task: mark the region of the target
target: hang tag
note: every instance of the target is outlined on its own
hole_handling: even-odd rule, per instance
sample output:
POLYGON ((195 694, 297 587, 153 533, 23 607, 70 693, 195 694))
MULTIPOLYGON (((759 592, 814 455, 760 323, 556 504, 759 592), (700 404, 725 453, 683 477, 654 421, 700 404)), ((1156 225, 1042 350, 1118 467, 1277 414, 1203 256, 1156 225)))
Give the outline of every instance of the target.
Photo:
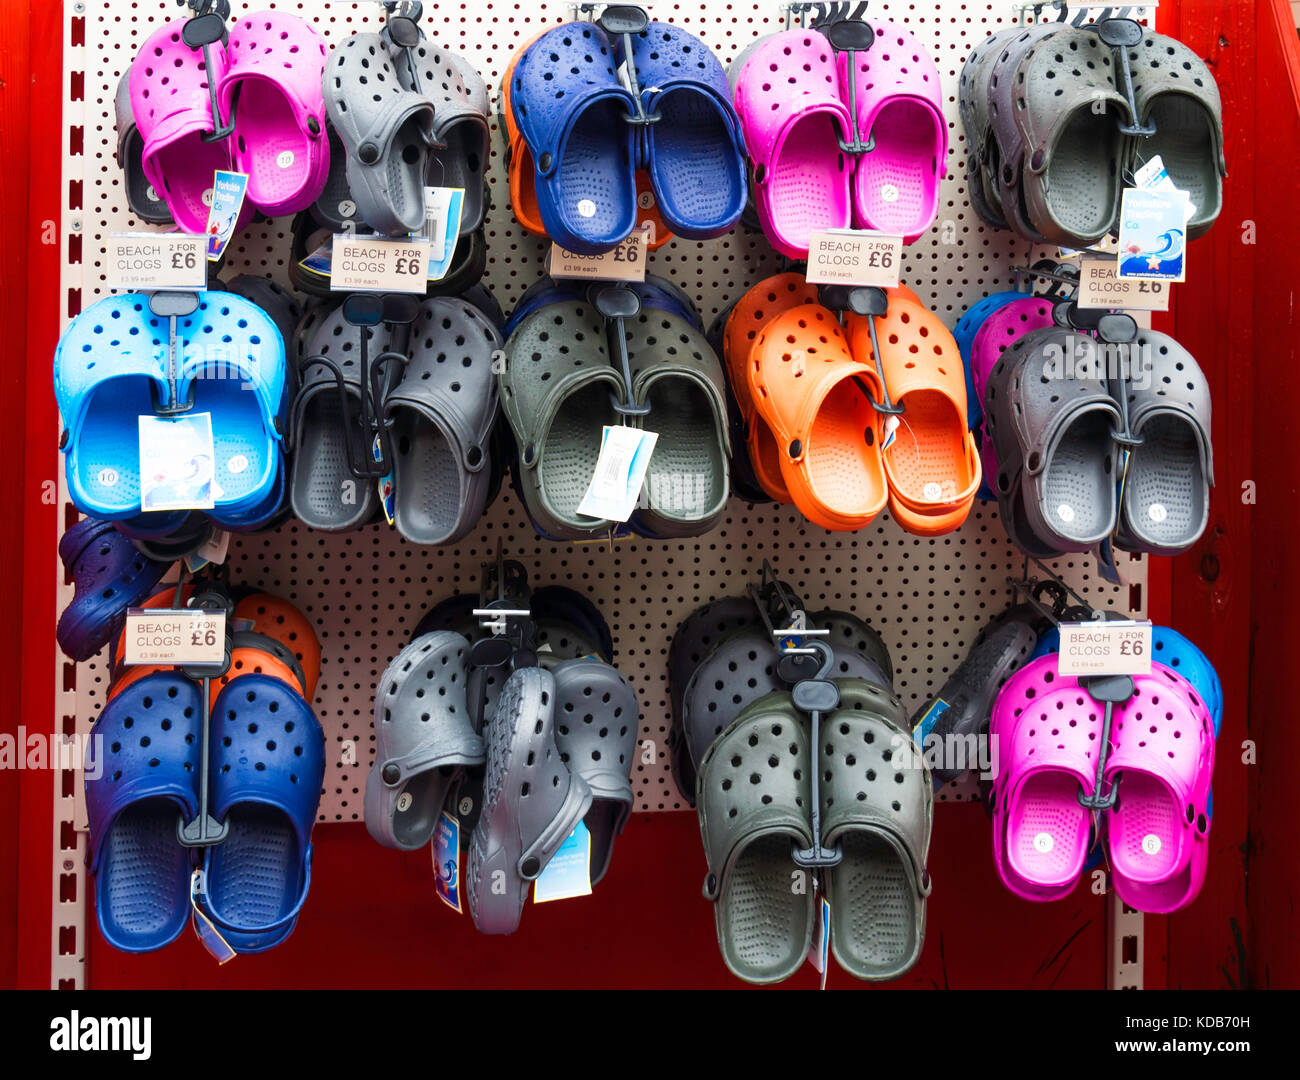
POLYGON ((213 198, 209 208, 208 224, 206 229, 207 243, 207 260, 219 261, 231 238, 242 211, 248 184, 248 174, 218 170, 214 174, 213 198))
POLYGON ((904 237, 869 230, 829 229, 815 231, 810 235, 806 279, 809 284, 834 284, 886 288, 899 286, 904 237))
POLYGON ((162 290, 196 291, 207 288, 206 239, 202 236, 179 233, 111 234, 108 240, 106 252, 106 268, 109 288, 122 291, 157 291, 162 290))
POLYGON ((169 510, 212 509, 215 500, 214 473, 215 454, 210 413, 189 413, 173 417, 145 415, 138 416, 139 464, 141 508, 144 512, 169 510))
POLYGON ((618 425, 606 425, 603 429, 601 448, 593 476, 578 508, 579 515, 625 523, 634 511, 658 436, 655 432, 618 425))
POLYGON ((919 747, 923 747, 926 739, 942 716, 949 710, 951 704, 939 697, 933 702, 929 708, 914 721, 912 730, 914 740, 919 747))
POLYGON ((820 975, 820 990, 826 989, 829 964, 828 960, 831 930, 830 925, 830 904, 818 887, 817 894, 819 898, 814 905, 816 914, 813 929, 813 937, 807 957, 807 961, 820 975))
MULTIPOLYGON (((1142 189, 1171 192, 1179 191, 1164 165, 1161 155, 1157 154, 1135 172, 1135 187, 1142 189)), ((1180 192, 1185 200, 1188 219, 1195 214, 1196 208, 1188 192, 1180 192)))
MULTIPOLYGON (((462 188, 439 187, 425 187, 425 223, 422 235, 430 241, 430 264, 436 264, 444 260, 449 233, 459 234, 460 209, 464 193, 462 188), (455 228, 451 228, 450 210, 454 199, 456 205, 455 228)), ((455 246, 455 235, 452 235, 451 246, 455 246)))
POLYGON ((1088 253, 1082 257, 1080 265, 1080 281, 1076 299, 1079 308, 1165 311, 1169 309, 1172 285, 1166 282, 1119 277, 1116 260, 1112 257, 1088 253))
POLYGON ((383 513, 387 522, 391 527, 395 523, 395 472, 390 472, 377 481, 377 489, 383 513))
POLYGON ((226 561, 231 535, 227 530, 218 529, 213 531, 210 537, 193 552, 184 559, 188 571, 193 575, 210 564, 222 565, 226 561))
POLYGON ((430 240, 418 237, 397 239, 336 233, 333 237, 330 259, 330 291, 425 293, 430 259, 430 240))
POLYGON ((460 858, 460 835, 458 818, 443 810, 440 816, 434 835, 432 846, 433 867, 435 874, 435 892, 440 900, 459 914, 463 912, 460 890, 459 862, 460 858))
POLYGON ((887 416, 883 426, 883 436, 881 446, 882 453, 890 448, 896 439, 901 423, 899 416, 891 414, 887 416))
POLYGON ((198 899, 202 891, 203 869, 197 868, 192 872, 190 892, 194 930, 204 948, 222 965, 234 958, 237 954, 203 910, 199 907, 198 899))
POLYGON ((645 222, 613 249, 598 255, 582 255, 571 252, 553 242, 547 260, 547 271, 552 278, 644 282, 646 271, 646 252, 651 241, 652 226, 645 222))
POLYGON ((1061 623, 1060 628, 1060 649, 1057 672, 1062 676, 1121 675, 1150 675, 1152 660, 1152 624, 1148 621, 1118 621, 1110 622, 1090 621, 1082 623, 1061 623))
POLYGON ((1175 190, 1163 191, 1129 188, 1123 194, 1120 224, 1118 266, 1118 276, 1122 279, 1140 279, 1181 282, 1186 278, 1186 242, 1187 202, 1184 192, 1175 190))
POLYGON ((226 612, 200 609, 132 609, 127 611, 124 634, 123 663, 128 666, 181 664, 192 665, 217 665, 225 660, 226 612))
POLYGON ((591 840, 587 826, 580 821, 534 882, 533 903, 542 903, 591 894, 590 869, 591 840))

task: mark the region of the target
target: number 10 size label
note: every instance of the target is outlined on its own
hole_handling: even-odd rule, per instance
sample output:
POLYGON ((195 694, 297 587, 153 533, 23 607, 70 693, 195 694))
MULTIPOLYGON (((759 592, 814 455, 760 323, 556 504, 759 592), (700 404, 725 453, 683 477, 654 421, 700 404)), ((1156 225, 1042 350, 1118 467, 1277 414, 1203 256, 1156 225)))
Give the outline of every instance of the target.
POLYGON ((1060 650, 1058 673, 1063 676, 1114 675, 1150 675, 1152 660, 1152 626, 1150 622, 1117 621, 1109 622, 1065 623, 1060 626, 1060 650))
POLYGON ((152 664, 218 664, 224 660, 225 636, 225 613, 202 610, 143 610, 128 611, 126 620, 123 662, 127 665, 152 664))
POLYGON ((402 292, 424 294, 427 290, 430 241, 426 238, 392 239, 335 234, 332 245, 330 289, 334 291, 402 292))
POLYGON ((116 234, 109 237, 106 255, 108 284, 111 289, 130 291, 174 290, 193 291, 205 289, 207 285, 208 265, 205 236, 176 233, 160 234, 116 234))
POLYGON ((886 288, 899 286, 903 237, 864 230, 832 230, 814 231, 810 236, 806 280, 811 284, 832 284, 886 288))

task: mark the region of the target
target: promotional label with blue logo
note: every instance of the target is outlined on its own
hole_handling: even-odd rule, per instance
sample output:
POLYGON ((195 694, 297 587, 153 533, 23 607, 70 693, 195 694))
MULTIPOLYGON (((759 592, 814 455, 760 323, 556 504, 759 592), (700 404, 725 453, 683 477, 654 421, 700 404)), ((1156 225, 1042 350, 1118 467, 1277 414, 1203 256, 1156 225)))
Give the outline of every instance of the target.
MULTIPOLYGON (((213 509, 217 493, 214 474, 215 456, 211 414, 204 412, 172 417, 140 414, 138 421, 141 509, 147 511, 213 509)), ((226 466, 237 472, 241 458, 236 454, 226 466)))
POLYGON ((1124 190, 1120 223, 1118 274, 1121 279, 1138 279, 1183 282, 1186 276, 1186 224, 1194 210, 1188 194, 1176 188, 1158 155, 1143 166, 1135 175, 1136 187, 1124 190))
POLYGON ((590 866, 591 841, 589 831, 583 822, 579 822, 534 883, 534 903, 540 903, 580 896, 591 895, 590 866))
POLYGON ((207 228, 207 256, 209 261, 219 261, 230 240, 241 214, 249 180, 247 174, 218 170, 214 174, 214 183, 207 228))
POLYGON ((443 810, 435 831, 432 846, 436 895, 446 904, 459 914, 463 912, 460 890, 459 859, 460 853, 458 819, 443 810))

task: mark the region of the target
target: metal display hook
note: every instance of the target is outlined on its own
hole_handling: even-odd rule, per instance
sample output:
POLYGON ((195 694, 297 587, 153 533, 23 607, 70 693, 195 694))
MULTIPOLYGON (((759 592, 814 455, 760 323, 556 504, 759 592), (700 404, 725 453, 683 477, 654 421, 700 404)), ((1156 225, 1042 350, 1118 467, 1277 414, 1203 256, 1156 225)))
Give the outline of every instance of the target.
MULTIPOLYGON (((813 749, 814 763, 821 744, 820 728, 823 717, 837 708, 840 702, 839 687, 829 677, 834 665, 833 651, 827 642, 815 640, 808 645, 784 650, 788 654, 817 657, 820 662, 815 676, 798 681, 792 689, 793 705, 810 717, 809 744, 813 749)), ((842 861, 843 853, 838 845, 828 848, 821 846, 820 768, 815 765, 809 771, 812 845, 806 849, 793 845, 792 857, 796 865, 807 868, 833 867, 842 861)))
POLYGON ((606 322, 607 342, 612 358, 617 357, 623 387, 622 400, 610 393, 612 407, 623 417, 648 415, 651 410, 649 403, 637 404, 633 384, 625 327, 625 320, 639 316, 641 309, 641 299, 635 291, 623 285, 594 285, 588 292, 588 299, 606 322))
POLYGON ((826 638, 831 631, 810 626, 801 601, 776 574, 769 561, 764 559, 762 565, 760 585, 750 584, 747 590, 756 607, 769 637, 775 644, 780 655, 776 673, 786 683, 792 685, 809 676, 809 666, 805 660, 809 653, 799 651, 805 639, 826 638))
POLYGON ((350 470, 358 479, 379 479, 391 472, 390 420, 382 416, 383 403, 408 361, 404 353, 389 349, 372 359, 369 355, 368 341, 371 327, 384 323, 398 327, 409 327, 420 312, 420 300, 412 294, 383 294, 353 293, 343 303, 344 318, 349 324, 360 328, 358 405, 355 409, 340 364, 330 357, 316 355, 305 358, 301 363, 302 372, 317 364, 333 374, 345 427, 349 429, 355 424, 366 436, 372 451, 368 460, 358 460, 352 438, 344 441, 350 470))
POLYGON ((488 678, 493 670, 507 668, 537 667, 536 630, 532 617, 526 570, 518 561, 504 559, 502 542, 499 538, 496 561, 482 563, 483 575, 479 593, 479 605, 472 612, 489 635, 474 642, 470 649, 468 695, 471 711, 471 722, 477 731, 482 731, 486 711, 488 678))
POLYGON ((1046 300, 1071 299, 1079 286, 1080 273, 1078 269, 1053 259, 1043 258, 1029 266, 1016 266, 1011 269, 1018 283, 1028 279, 1038 279, 1052 283, 1047 291, 1040 295, 1046 300))
POLYGON ((905 406, 893 403, 886 385, 877 334, 876 319, 888 313, 888 297, 884 288, 859 286, 821 285, 819 289, 819 302, 825 307, 837 313, 842 320, 845 311, 866 317, 873 354, 880 386, 881 401, 877 401, 871 391, 861 379, 854 380, 877 412, 888 415, 901 416, 905 411, 905 406))
MULTIPOLYGON (((227 34, 226 23, 231 11, 229 0, 177 0, 178 6, 188 7, 195 12, 194 16, 187 20, 181 32, 182 41, 191 49, 201 49, 204 60, 205 70, 210 73, 215 70, 211 54, 211 46, 219 41, 225 41, 227 34)), ((226 124, 222 124, 217 95, 217 80, 208 78, 208 90, 213 121, 213 130, 201 136, 202 140, 209 143, 222 141, 230 136, 235 128, 235 117, 237 98, 232 98, 230 115, 226 124)))

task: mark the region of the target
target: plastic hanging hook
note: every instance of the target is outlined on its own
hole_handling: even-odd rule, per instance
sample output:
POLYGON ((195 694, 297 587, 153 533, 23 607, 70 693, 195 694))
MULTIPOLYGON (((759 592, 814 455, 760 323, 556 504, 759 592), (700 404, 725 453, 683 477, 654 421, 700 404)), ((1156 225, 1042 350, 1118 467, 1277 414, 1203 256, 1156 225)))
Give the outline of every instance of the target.
POLYGON ((611 392, 611 405, 622 417, 648 415, 651 410, 649 403, 636 404, 625 329, 625 320, 639 316, 641 309, 640 296, 632 289, 619 285, 595 285, 588 291, 589 300, 606 322, 609 349, 618 359, 623 385, 622 401, 611 392))
POLYGON ((824 285, 819 287, 819 300, 824 307, 842 314, 847 311, 867 318, 869 334, 881 391, 881 401, 876 401, 869 388, 859 379, 854 380, 875 410, 885 415, 900 416, 906 411, 904 405, 892 403, 885 381, 877 335, 876 319, 888 313, 888 297, 885 289, 874 287, 851 287, 839 285, 824 285))
POLYGON ((1155 123, 1139 124, 1129 49, 1141 43, 1144 32, 1140 24, 1131 19, 1109 18, 1098 23, 1098 34, 1102 42, 1115 51, 1121 70, 1124 93, 1134 122, 1129 124, 1120 123, 1119 129, 1122 134, 1130 136, 1149 137, 1154 135, 1157 129, 1155 123))
POLYGON ((621 37, 623 50, 623 67, 626 73, 629 91, 635 103, 635 114, 624 116, 627 123, 643 127, 658 122, 662 117, 661 113, 648 114, 645 109, 634 60, 632 38, 646 30, 650 19, 644 9, 633 5, 609 5, 603 10, 595 21, 608 35, 621 37))
POLYGON ((187 412, 193 408, 193 384, 186 402, 178 399, 178 381, 180 362, 179 347, 177 337, 177 318, 192 315, 199 307, 199 296, 192 292, 160 291, 150 294, 149 309, 156 317, 168 319, 167 381, 168 389, 168 402, 155 405, 155 412, 162 416, 172 416, 187 412))
POLYGON ((187 822, 182 816, 177 823, 177 841, 184 847, 206 847, 222 842, 229 834, 229 822, 218 821, 211 812, 209 781, 211 730, 211 680, 222 676, 228 671, 232 657, 232 642, 230 617, 233 607, 229 594, 223 587, 211 586, 193 596, 190 607, 225 614, 224 660, 216 665, 187 665, 181 669, 183 674, 199 683, 201 698, 201 733, 198 810, 194 818, 187 822))
POLYGON ((859 127, 856 98, 856 75, 858 54, 869 50, 875 42, 875 32, 867 22, 858 18, 846 18, 831 22, 822 32, 835 51, 847 53, 848 86, 848 108, 852 130, 852 140, 838 139, 840 149, 847 153, 858 155, 872 152, 875 148, 874 132, 868 132, 864 143, 859 127))
MULTIPOLYGON (((202 49, 205 71, 211 73, 214 69, 211 52, 212 45, 226 38, 226 20, 230 14, 229 0, 189 0, 189 5, 197 14, 185 22, 181 32, 182 42, 191 49, 202 49)), ((217 95, 217 80, 208 78, 208 90, 214 130, 201 136, 204 142, 219 142, 229 137, 234 131, 237 99, 232 99, 230 115, 226 124, 222 123, 217 95)))
MULTIPOLYGON (((793 704, 810 717, 809 742, 815 755, 819 752, 821 744, 820 728, 823 717, 838 707, 840 700, 838 685, 829 678, 834 665, 834 654, 828 643, 821 641, 812 641, 808 646, 792 651, 802 655, 813 655, 817 657, 819 665, 816 675, 795 684, 792 691, 793 704)), ((820 767, 813 767, 809 772, 811 825, 812 845, 807 848, 793 847, 792 857, 796 865, 807 868, 832 867, 842 862, 843 854, 838 845, 827 849, 821 844, 820 767)))

